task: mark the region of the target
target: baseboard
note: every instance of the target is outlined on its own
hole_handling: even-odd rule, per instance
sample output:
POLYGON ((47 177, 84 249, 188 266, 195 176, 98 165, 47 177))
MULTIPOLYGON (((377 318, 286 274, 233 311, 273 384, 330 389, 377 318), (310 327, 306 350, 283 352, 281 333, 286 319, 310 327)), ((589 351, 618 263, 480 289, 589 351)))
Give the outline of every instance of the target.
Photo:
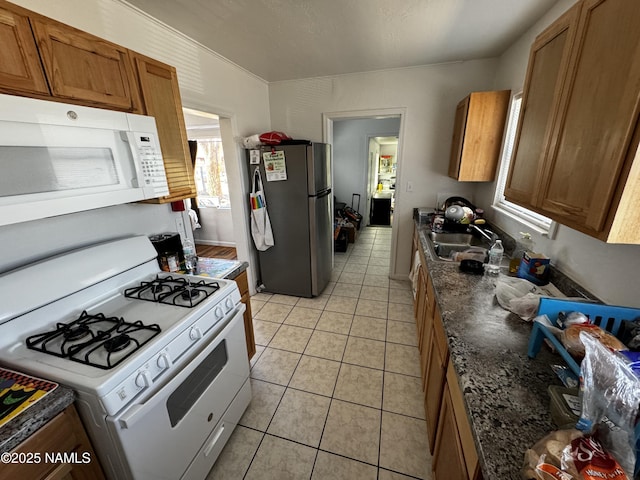
POLYGON ((207 240, 195 238, 195 243, 198 244, 212 246, 231 247, 236 248, 236 243, 234 242, 227 242, 217 241, 207 240))

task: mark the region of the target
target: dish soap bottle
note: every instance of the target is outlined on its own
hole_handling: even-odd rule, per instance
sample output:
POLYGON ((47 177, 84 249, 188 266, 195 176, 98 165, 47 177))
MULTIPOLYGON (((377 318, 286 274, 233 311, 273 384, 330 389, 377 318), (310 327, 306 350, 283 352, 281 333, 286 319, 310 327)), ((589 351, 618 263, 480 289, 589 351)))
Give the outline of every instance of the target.
POLYGON ((509 264, 509 273, 517 273, 524 253, 528 251, 533 253, 533 241, 530 233, 524 232, 520 232, 521 238, 516 241, 516 246, 509 264))
POLYGON ((504 248, 501 240, 496 240, 489 252, 489 261, 486 267, 485 272, 489 275, 498 275, 504 252, 504 248))

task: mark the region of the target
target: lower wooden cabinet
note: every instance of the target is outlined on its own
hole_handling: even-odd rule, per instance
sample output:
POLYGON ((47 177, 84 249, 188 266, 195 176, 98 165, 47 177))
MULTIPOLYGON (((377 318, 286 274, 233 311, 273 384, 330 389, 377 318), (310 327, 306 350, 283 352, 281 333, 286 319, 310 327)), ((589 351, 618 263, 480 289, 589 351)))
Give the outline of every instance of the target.
POLYGON ((253 328, 249 289, 247 275, 245 270, 234 279, 238 286, 241 296, 241 301, 245 304, 246 308, 244 315, 244 321, 246 340, 248 354, 249 360, 253 357, 256 352, 256 348, 253 328))
POLYGON ((446 372, 446 381, 443 389, 441 407, 435 444, 435 450, 433 458, 433 468, 434 480, 482 480, 478 457, 466 412, 464 401, 455 370, 450 360, 446 372))
POLYGON ((431 276, 428 272, 425 259, 420 250, 422 264, 418 271, 417 289, 414 307, 417 328, 424 396, 425 419, 430 452, 433 456, 433 478, 437 480, 481 480, 482 476, 470 424, 467 415, 463 395, 450 357, 447 337, 431 276))
POLYGON ((2 464, 1 478, 6 478, 38 480, 104 480, 104 474, 75 408, 71 405, 43 427, 14 449, 11 453, 22 453, 40 461, 33 463, 6 463, 2 464), (53 462, 45 455, 57 457, 77 459, 73 463, 53 462))
POLYGON ((442 405, 438 430, 436 450, 433 460, 433 468, 434 478, 440 480, 468 480, 468 476, 464 460, 464 454, 457 430, 456 418, 454 413, 449 390, 446 384, 443 393, 442 405))
POLYGON ((435 305, 434 310, 430 346, 428 350, 428 361, 426 367, 424 383, 425 387, 425 395, 424 399, 425 413, 430 451, 433 455, 435 448, 436 433, 441 416, 441 407, 443 395, 443 390, 445 382, 445 375, 448 356, 448 349, 446 346, 446 336, 443 329, 439 306, 435 305))

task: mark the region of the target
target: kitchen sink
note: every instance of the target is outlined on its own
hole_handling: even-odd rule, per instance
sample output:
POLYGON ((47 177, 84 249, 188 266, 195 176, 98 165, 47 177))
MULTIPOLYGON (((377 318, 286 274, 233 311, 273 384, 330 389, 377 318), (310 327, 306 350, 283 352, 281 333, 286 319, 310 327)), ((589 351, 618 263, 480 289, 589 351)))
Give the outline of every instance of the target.
POLYGON ((482 239, 477 237, 470 233, 459 233, 429 232, 426 237, 427 239, 427 245, 430 251, 431 259, 438 261, 453 261, 452 256, 454 253, 466 251, 474 247, 479 247, 485 250, 485 254, 489 247, 488 243, 482 239))

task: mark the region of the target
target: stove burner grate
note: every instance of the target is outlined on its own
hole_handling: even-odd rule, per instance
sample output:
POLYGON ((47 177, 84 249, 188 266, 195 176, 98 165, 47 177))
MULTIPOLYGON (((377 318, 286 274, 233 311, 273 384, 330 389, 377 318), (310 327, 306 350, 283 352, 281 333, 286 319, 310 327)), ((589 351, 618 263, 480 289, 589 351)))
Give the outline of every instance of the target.
POLYGON ((125 297, 189 308, 193 308, 220 289, 219 283, 214 281, 206 281, 202 280, 197 282, 190 281, 186 278, 167 276, 162 277, 158 275, 154 280, 141 282, 140 285, 124 290, 125 297))
POLYGON ((157 324, 145 325, 140 321, 129 323, 118 317, 106 317, 103 313, 91 314, 84 311, 77 319, 69 323, 57 323, 55 329, 27 337, 26 342, 27 348, 103 369, 111 369, 131 355, 159 333, 161 329, 157 324), (104 351, 107 355, 100 355, 104 351))

